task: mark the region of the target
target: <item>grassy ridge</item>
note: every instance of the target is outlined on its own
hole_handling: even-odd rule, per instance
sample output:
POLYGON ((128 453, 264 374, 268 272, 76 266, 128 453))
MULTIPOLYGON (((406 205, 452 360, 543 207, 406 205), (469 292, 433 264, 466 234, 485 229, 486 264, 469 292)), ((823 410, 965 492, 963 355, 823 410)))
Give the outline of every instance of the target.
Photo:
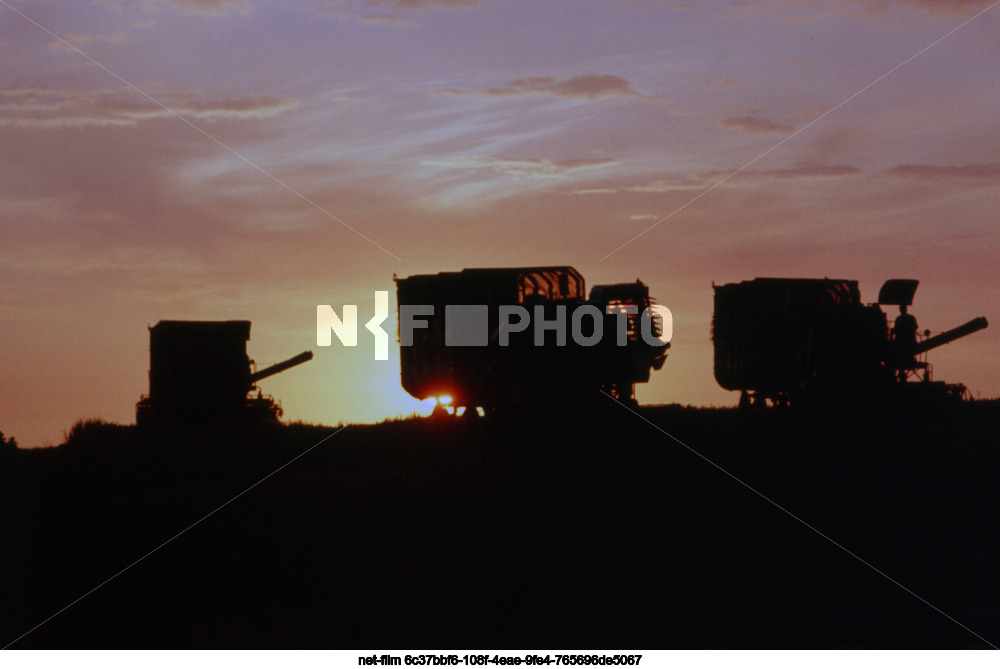
POLYGON ((486 422, 409 420, 341 429, 302 425, 150 432, 96 422, 78 425, 59 448, 8 452, 4 457, 5 536, 14 538, 5 552, 3 629, 6 644, 143 556, 153 553, 18 642, 15 647, 299 647, 424 648, 899 647, 978 647, 984 642, 847 553, 846 548, 992 642, 1000 623, 1000 584, 994 574, 1000 542, 991 528, 999 508, 998 406, 978 403, 955 412, 895 418, 876 414, 832 417, 671 407, 643 408, 641 418, 608 400, 575 415, 486 422), (233 501, 236 496, 285 464, 282 469, 233 501))

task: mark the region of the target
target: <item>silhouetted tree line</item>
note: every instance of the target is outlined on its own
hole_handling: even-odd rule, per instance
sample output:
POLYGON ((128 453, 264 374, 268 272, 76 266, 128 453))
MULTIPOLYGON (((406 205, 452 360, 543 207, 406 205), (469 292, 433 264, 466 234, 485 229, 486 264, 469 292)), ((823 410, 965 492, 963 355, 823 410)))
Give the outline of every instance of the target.
POLYGON ((9 438, 5 438, 4 433, 0 430, 0 448, 5 452, 9 450, 16 450, 18 447, 17 441, 13 436, 9 438))

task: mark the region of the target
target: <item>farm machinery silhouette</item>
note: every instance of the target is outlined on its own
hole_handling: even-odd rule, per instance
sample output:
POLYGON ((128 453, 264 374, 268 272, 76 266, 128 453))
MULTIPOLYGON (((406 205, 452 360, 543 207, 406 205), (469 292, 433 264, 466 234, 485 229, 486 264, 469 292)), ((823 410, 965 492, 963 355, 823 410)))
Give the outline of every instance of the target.
POLYGON ((308 351, 261 370, 256 370, 256 364, 247 356, 246 343, 249 339, 251 323, 247 321, 161 321, 150 328, 150 347, 149 394, 143 396, 137 404, 136 420, 139 426, 170 423, 201 424, 218 421, 277 421, 282 413, 281 405, 262 393, 254 384, 266 378, 312 359, 313 354, 308 351))
POLYGON ((600 390, 621 401, 634 402, 634 384, 648 381, 652 370, 662 368, 669 344, 663 334, 664 321, 654 313, 648 287, 641 282, 593 286, 588 299, 583 276, 571 266, 551 267, 473 269, 396 279, 399 309, 401 374, 402 387, 417 399, 438 398, 437 413, 445 411, 441 404, 450 404, 454 413, 472 416, 514 409, 568 407, 596 396, 600 390), (508 317, 517 310, 524 318, 515 325, 508 317), (566 335, 572 322, 573 337, 566 335))
POLYGON ((713 328, 715 378, 724 389, 741 391, 740 406, 779 406, 835 403, 862 406, 888 406, 913 407, 959 401, 968 393, 964 385, 931 380, 932 368, 926 359, 926 352, 987 327, 987 320, 981 317, 931 337, 929 332, 919 333, 915 318, 907 312, 919 281, 893 278, 882 285, 877 304, 862 304, 857 280, 759 278, 749 281, 715 286, 713 328), (895 305, 900 308, 891 328, 882 305, 895 305))

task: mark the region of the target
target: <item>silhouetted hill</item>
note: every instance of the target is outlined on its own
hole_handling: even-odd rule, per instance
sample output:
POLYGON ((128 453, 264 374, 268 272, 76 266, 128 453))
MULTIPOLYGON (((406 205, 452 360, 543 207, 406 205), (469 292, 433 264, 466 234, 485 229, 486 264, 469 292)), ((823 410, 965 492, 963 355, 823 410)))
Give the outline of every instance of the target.
POLYGON ((141 432, 134 427, 82 422, 58 448, 8 452, 4 458, 4 644, 18 637, 111 577, 121 574, 18 641, 14 647, 305 647, 494 649, 499 648, 841 647, 983 647, 983 641, 843 550, 847 549, 994 644, 1000 624, 1000 586, 995 575, 1000 542, 992 528, 1000 506, 996 441, 1000 407, 989 402, 901 419, 872 413, 837 417, 668 406, 641 408, 642 418, 608 399, 573 416, 542 416, 491 422, 408 420, 342 428, 300 425, 141 432), (786 510, 842 546, 838 547, 774 505, 786 510), (306 453, 243 494, 239 494, 302 453, 306 453))

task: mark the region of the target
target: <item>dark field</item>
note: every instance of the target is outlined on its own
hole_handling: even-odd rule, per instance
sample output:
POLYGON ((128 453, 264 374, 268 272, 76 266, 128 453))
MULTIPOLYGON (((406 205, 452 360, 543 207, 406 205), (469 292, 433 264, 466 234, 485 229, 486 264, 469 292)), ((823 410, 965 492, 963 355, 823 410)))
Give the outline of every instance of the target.
MULTIPOLYGON (((285 647, 466 649, 847 648, 987 647, 1000 642, 1000 452, 1000 405, 985 402, 903 419, 879 414, 827 417, 670 407, 640 409, 641 415, 945 613, 939 612, 610 399, 576 415, 475 423, 418 419, 346 428, 16 642, 13 647, 285 647)), ((2 454, 3 515, 2 640, 5 646, 335 431, 333 427, 293 426, 140 434, 136 428, 97 424, 78 426, 63 447, 2 454)))

